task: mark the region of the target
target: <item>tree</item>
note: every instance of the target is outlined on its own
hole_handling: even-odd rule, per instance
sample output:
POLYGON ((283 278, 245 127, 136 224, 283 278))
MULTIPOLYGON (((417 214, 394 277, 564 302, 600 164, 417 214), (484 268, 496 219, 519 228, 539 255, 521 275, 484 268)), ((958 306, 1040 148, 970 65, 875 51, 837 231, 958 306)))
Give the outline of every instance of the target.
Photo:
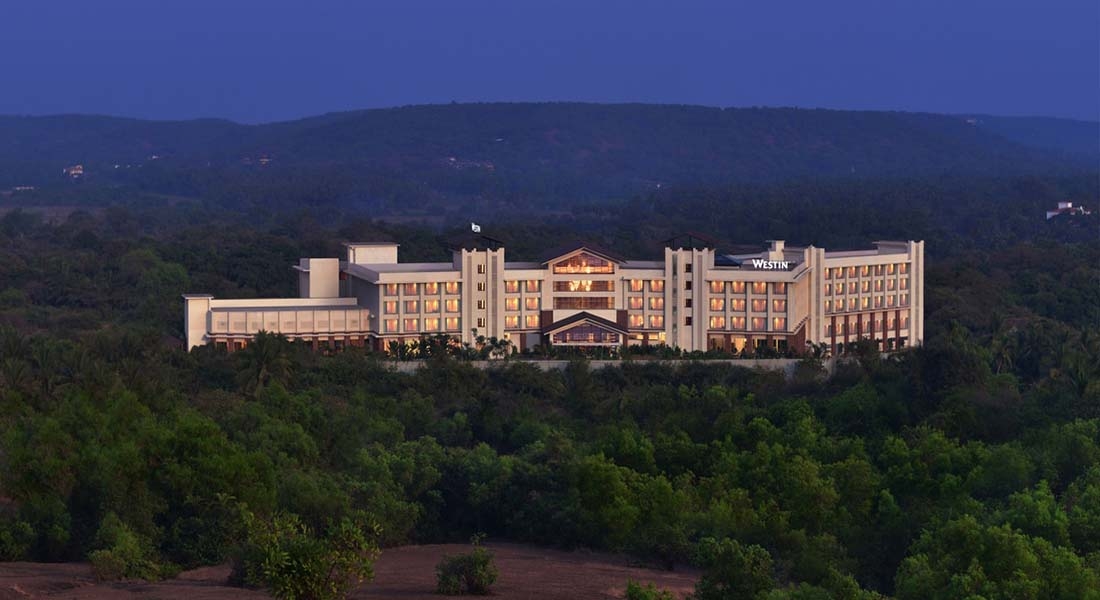
POLYGON ((263 388, 274 382, 286 384, 290 374, 291 361, 290 356, 291 344, 283 335, 260 331, 246 347, 237 353, 239 364, 239 378, 242 388, 258 396, 263 388))
POLYGON ((695 589, 692 600, 728 600, 759 599, 774 587, 772 576, 772 557, 768 551, 757 545, 744 546, 736 540, 728 538, 717 540, 713 538, 704 538, 697 549, 696 561, 705 569, 695 589))

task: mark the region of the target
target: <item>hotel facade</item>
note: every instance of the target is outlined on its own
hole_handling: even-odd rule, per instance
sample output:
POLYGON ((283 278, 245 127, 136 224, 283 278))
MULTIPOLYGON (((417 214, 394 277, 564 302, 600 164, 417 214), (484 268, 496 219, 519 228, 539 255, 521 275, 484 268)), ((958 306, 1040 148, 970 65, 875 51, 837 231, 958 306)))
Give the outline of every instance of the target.
POLYGON ((666 345, 688 351, 715 349, 740 352, 747 347, 802 352, 811 343, 824 344, 835 354, 859 339, 872 339, 883 352, 920 344, 923 338, 924 242, 881 241, 864 250, 830 251, 812 246, 788 248, 783 241, 772 241, 758 253, 720 254, 709 244, 688 238, 688 244, 666 243, 663 260, 628 260, 589 244, 551 251, 538 262, 508 262, 500 242, 481 235, 453 248, 451 262, 403 263, 398 261, 398 243, 347 243, 344 258, 304 258, 292 268, 298 272, 300 298, 220 299, 204 294, 185 294, 185 328, 187 349, 211 343, 232 350, 243 348, 258 331, 274 332, 321 347, 366 346, 383 351, 394 341, 405 343, 442 333, 472 345, 480 336, 508 339, 518 351, 540 346, 617 347, 628 345, 666 345))

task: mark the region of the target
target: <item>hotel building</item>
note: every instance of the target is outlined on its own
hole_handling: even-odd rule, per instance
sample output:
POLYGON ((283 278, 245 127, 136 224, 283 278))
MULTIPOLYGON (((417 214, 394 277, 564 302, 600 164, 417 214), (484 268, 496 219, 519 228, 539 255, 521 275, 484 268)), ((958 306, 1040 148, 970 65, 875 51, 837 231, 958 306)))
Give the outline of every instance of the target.
POLYGON ((199 294, 185 294, 186 348, 210 343, 238 350, 261 329, 322 346, 367 346, 384 350, 391 341, 410 342, 426 335, 445 334, 471 344, 480 336, 508 339, 519 351, 540 345, 579 346, 667 345, 689 351, 717 348, 732 351, 761 347, 802 352, 809 342, 825 344, 835 353, 861 338, 874 340, 883 351, 921 344, 923 336, 924 242, 881 241, 864 250, 830 251, 812 246, 791 247, 774 240, 759 253, 722 254, 697 238, 667 241, 662 260, 629 260, 592 245, 579 245, 552 251, 536 262, 508 262, 502 244, 483 235, 453 248, 451 262, 399 263, 397 243, 347 243, 344 258, 303 258, 297 266, 300 298, 230 300, 199 294))

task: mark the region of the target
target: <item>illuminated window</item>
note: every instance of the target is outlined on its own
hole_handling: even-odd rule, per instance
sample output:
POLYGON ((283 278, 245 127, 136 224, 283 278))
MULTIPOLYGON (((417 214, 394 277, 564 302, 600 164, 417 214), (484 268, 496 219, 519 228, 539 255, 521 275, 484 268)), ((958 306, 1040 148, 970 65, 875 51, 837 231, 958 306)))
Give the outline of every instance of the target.
POLYGON ((477 327, 480 328, 484 328, 486 320, 483 318, 478 318, 476 322, 477 322, 477 327))
POLYGON ((828 280, 832 279, 832 270, 830 269, 825 269, 824 272, 824 279, 828 280))
POLYGON ((527 280, 525 283, 525 291, 529 293, 538 292, 540 291, 540 280, 527 280))
POLYGON ((904 294, 900 294, 900 306, 904 307, 909 305, 909 294, 907 293, 902 293, 904 294))
POLYGON ((865 265, 860 268, 860 274, 865 277, 869 275, 870 273, 870 267, 867 265, 865 265))
POLYGON ((902 274, 907 274, 909 271, 909 264, 907 263, 901 263, 899 266, 899 272, 902 274))
POLYGON ((855 298, 849 298, 848 301, 848 310, 856 310, 857 304, 857 299, 855 298))
POLYGON ((609 292, 614 291, 614 282, 605 280, 569 280, 567 281, 555 281, 553 287, 554 291, 561 292, 609 292))
POLYGON ((787 324, 786 318, 780 317, 774 317, 772 320, 772 331, 782 331, 786 330, 787 324))
POLYGON ((772 301, 772 308, 773 312, 786 312, 787 306, 787 301, 780 299, 776 299, 772 301))
POLYGON ((883 265, 875 265, 874 268, 874 275, 879 276, 883 275, 883 265))
POLYGON ((834 274, 834 278, 837 279, 842 278, 844 275, 844 269, 838 267, 833 269, 834 274))
POLYGON ((457 317, 447 317, 445 320, 446 329, 449 331, 456 331, 460 329, 460 319, 457 317))
POLYGON ((856 267, 852 266, 854 267, 848 267, 847 274, 848 277, 855 277, 857 272, 857 271, 856 267))
POLYGON ((413 318, 406 318, 404 321, 404 332, 415 332, 419 330, 419 319, 413 318))
POLYGON ((713 293, 724 293, 725 289, 725 281, 710 281, 710 291, 713 293))
POLYGON ((751 327, 753 331, 766 331, 766 319, 762 317, 755 317, 751 319, 751 327))
POLYGON ((887 291, 891 291, 895 290, 896 286, 896 280, 894 279, 888 279, 887 282, 887 291))
POLYGON ((415 300, 407 301, 405 303, 404 309, 406 313, 414 313, 419 312, 419 302, 415 300))
POLYGON ((435 295, 439 293, 439 284, 436 282, 429 282, 424 284, 424 289, 423 293, 427 295, 435 295))
POLYGON ((834 284, 834 293, 838 295, 842 294, 844 290, 844 288, 843 283, 838 283, 834 284))
POLYGON ((628 323, 629 327, 634 328, 640 328, 644 326, 644 316, 639 314, 635 315, 630 315, 628 318, 628 323))
POLYGON ((744 312, 746 308, 746 299, 731 299, 731 310, 739 312, 744 312))
POLYGON ((510 315, 505 317, 505 328, 518 328, 519 324, 519 315, 510 315))
POLYGON ((833 286, 830 284, 826 284, 825 287, 824 292, 826 296, 831 296, 832 294, 833 286))
POLYGON ((709 303, 711 311, 723 311, 725 308, 725 298, 712 298, 709 303))
POLYGON ((638 296, 628 298, 628 308, 630 309, 637 310, 642 309, 644 305, 644 301, 642 297, 638 296))
POLYGON ((862 309, 866 309, 870 308, 870 303, 871 299, 868 297, 863 297, 861 300, 861 307, 862 309))
POLYGON ((607 310, 614 309, 614 300, 610 297, 558 297, 554 299, 554 310, 607 310))
POLYGON ((900 280, 899 285, 900 285, 900 289, 905 290, 909 289, 909 279, 905 278, 900 280))
POLYGON ((398 284, 392 283, 388 284, 385 284, 384 289, 384 294, 387 296, 396 296, 398 293, 398 284))
POLYGON ((752 302, 752 310, 755 312, 762 312, 767 310, 767 301, 763 299, 754 299, 752 302))
POLYGON ((478 300, 477 303, 477 309, 480 310, 484 310, 485 308, 485 301, 483 300, 478 300))
POLYGON ((424 318, 424 331, 433 332, 439 331, 440 323, 440 318, 424 318))
POLYGON ((485 265, 483 264, 478 264, 477 267, 477 273, 480 274, 484 274, 485 272, 485 265))
POLYGON ((477 282, 477 283, 476 287, 477 291, 485 291, 485 283, 483 282, 477 282))
POLYGON ((459 282, 447 282, 445 285, 445 292, 448 294, 458 294, 460 290, 460 286, 459 282))
POLYGON ((519 293, 519 282, 514 280, 505 281, 505 293, 519 293))
POLYGON ((650 292, 664 292, 664 280, 650 280, 650 292))
POLYGON ((887 302, 887 307, 894 307, 896 303, 896 297, 893 295, 889 295, 885 297, 887 302))
POLYGON ((865 280, 861 282, 861 292, 866 293, 870 291, 870 287, 871 283, 869 280, 865 280))
POLYGON ((660 315, 650 315, 649 320, 649 324, 651 328, 664 328, 664 317, 660 315))
POLYGON ((892 263, 887 265, 886 266, 886 273, 889 275, 894 275, 896 271, 897 265, 892 263))
POLYGON ((724 316, 713 316, 709 318, 709 329, 724 329, 726 326, 726 320, 724 316))
POLYGON ((459 312, 460 308, 460 301, 457 299, 449 299, 445 301, 445 307, 446 311, 451 313, 455 312, 459 312))
POLYGON ((639 292, 643 291, 644 287, 644 280, 630 280, 630 291, 635 292, 639 292))
POLYGON ((825 300, 824 303, 824 310, 827 314, 828 313, 832 312, 832 300, 825 300))
POLYGON ((874 299, 874 307, 877 308, 881 308, 883 305, 883 297, 881 296, 875 296, 874 299))
POLYGON ((384 332, 389 333, 396 333, 398 328, 398 319, 385 319, 384 322, 384 332))
POLYGON ((386 301, 384 304, 384 314, 396 314, 398 311, 398 301, 386 301))
POLYGON ((403 287, 403 293, 406 295, 418 295, 419 284, 415 283, 406 283, 403 287))
POLYGON ((874 291, 879 292, 883 291, 883 281, 881 280, 876 280, 874 283, 874 291))
POLYGON ((906 330, 909 326, 909 319, 908 315, 903 315, 901 321, 901 328, 906 330))
POLYGON ((752 287, 752 292, 756 294, 762 294, 766 293, 767 289, 767 282, 753 282, 752 287))
POLYGON ((734 293, 743 294, 745 291, 746 285, 745 287, 745 282, 741 281, 731 282, 731 291, 734 293))
POLYGON ((553 271, 556 274, 592 274, 597 273, 608 274, 613 273, 613 267, 611 263, 599 257, 583 252, 554 264, 553 271))
POLYGON ((783 282, 776 282, 772 284, 772 292, 775 294, 787 294, 787 283, 783 282))
POLYGON ((849 282, 848 287, 848 292, 849 294, 853 294, 857 292, 858 288, 857 286, 858 286, 857 282, 852 281, 854 282, 849 282))
POLYGON ((525 298, 525 306, 526 310, 539 310, 540 306, 540 299, 536 297, 531 298, 525 298))
POLYGON ((439 300, 424 300, 424 313, 438 313, 440 308, 440 304, 439 300))
POLYGON ((526 327, 531 328, 537 328, 539 325, 539 315, 528 315, 525 317, 526 327))
POLYGON ((737 330, 744 330, 746 325, 746 317, 731 317, 731 323, 732 329, 737 330))
POLYGON ((649 300, 649 308, 652 310, 662 310, 664 307, 664 298, 660 297, 650 297, 649 300))
POLYGON ((505 299, 505 309, 508 311, 519 311, 519 298, 512 297, 505 299))

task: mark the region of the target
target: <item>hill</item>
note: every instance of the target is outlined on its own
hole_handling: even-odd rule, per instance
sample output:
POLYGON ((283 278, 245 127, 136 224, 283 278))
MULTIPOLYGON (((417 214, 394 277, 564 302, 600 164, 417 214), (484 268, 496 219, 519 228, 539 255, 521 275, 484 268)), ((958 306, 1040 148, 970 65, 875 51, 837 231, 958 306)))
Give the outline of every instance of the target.
POLYGON ((814 178, 888 178, 957 175, 993 176, 1061 172, 1090 166, 1086 142, 1096 123, 1044 119, 976 118, 916 113, 626 104, 522 103, 431 105, 337 113, 288 122, 246 126, 222 120, 152 121, 94 116, 0 117, 0 188, 31 185, 52 189, 75 185, 111 187, 205 199, 221 204, 342 204, 386 211, 441 210, 474 203, 539 205, 627 196, 671 185, 758 183, 814 178), (62 173, 65 166, 83 164, 84 175, 77 183, 62 173))

